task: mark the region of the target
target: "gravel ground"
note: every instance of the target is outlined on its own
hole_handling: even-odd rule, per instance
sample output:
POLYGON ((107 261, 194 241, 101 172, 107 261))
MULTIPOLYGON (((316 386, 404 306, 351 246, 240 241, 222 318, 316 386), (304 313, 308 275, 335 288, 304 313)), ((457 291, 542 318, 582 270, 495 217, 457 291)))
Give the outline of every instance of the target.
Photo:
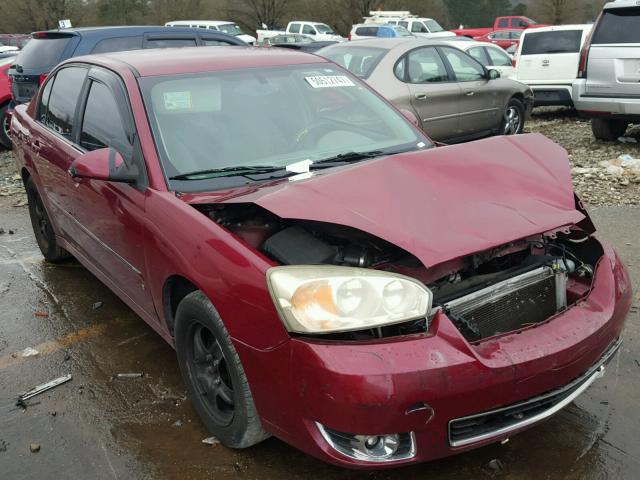
MULTIPOLYGON (((592 135, 589 122, 579 118, 574 111, 564 108, 541 108, 536 110, 526 126, 525 132, 539 132, 552 139, 567 149, 572 168, 574 185, 578 194, 585 203, 592 206, 629 205, 640 205, 640 126, 627 131, 627 137, 634 139, 639 143, 605 142, 595 140, 592 135), (625 163, 617 159, 624 155, 639 159, 635 164, 628 157, 625 163)), ((15 206, 24 205, 26 201, 19 175, 17 177, 11 151, 0 151, 0 199, 4 203, 8 201, 15 206)))
POLYGON ((634 169, 619 167, 618 156, 627 155, 640 160, 640 126, 627 130, 626 137, 634 139, 639 143, 607 142, 596 140, 592 135, 589 121, 579 118, 573 109, 548 107, 535 109, 532 117, 526 125, 525 132, 540 132, 562 146, 568 151, 572 169, 574 186, 576 191, 585 204, 596 206, 625 205, 640 205, 640 168, 634 169))

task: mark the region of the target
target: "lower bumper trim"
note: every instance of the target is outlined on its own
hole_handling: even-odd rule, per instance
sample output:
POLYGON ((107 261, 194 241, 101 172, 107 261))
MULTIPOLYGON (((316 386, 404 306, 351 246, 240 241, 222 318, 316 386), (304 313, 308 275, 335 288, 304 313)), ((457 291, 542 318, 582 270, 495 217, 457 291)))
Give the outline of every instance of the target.
POLYGON ((604 375, 605 366, 617 351, 622 343, 619 339, 603 356, 599 361, 584 374, 562 388, 517 404, 478 414, 452 420, 449 423, 449 442, 452 447, 461 447, 496 438, 503 437, 515 431, 541 421, 555 414, 569 404, 585 391, 594 381, 604 375))

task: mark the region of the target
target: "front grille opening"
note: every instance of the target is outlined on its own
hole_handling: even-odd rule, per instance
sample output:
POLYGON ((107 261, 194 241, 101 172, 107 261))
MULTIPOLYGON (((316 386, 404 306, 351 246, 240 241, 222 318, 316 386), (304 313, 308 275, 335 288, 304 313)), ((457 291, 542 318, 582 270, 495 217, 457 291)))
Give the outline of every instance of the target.
POLYGON ((429 285, 434 293, 434 305, 442 310, 469 342, 476 343, 486 339, 528 328, 547 321, 587 296, 592 286, 595 269, 604 252, 601 245, 593 238, 578 230, 570 230, 557 234, 535 237, 505 245, 488 252, 484 252, 462 259, 463 269, 429 285))
POLYGON ((467 340, 474 341, 513 331, 542 322, 566 308, 566 290, 567 272, 562 270, 554 271, 553 267, 542 267, 494 285, 444 304, 444 308, 450 319, 456 323, 467 340))

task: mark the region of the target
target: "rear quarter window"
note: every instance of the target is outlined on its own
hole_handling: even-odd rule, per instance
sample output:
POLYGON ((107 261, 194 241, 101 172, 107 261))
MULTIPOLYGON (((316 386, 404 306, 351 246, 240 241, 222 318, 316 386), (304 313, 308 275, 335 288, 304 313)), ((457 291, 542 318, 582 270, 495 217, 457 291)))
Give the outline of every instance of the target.
POLYGON ((592 44, 613 44, 640 43, 640 7, 633 7, 631 8, 620 8, 605 10, 599 22, 593 37, 592 44))
POLYGON ((46 70, 58 64, 62 59, 62 55, 65 49, 71 40, 73 36, 63 36, 52 38, 35 38, 28 42, 18 56, 15 63, 26 69, 41 69, 46 70))
POLYGON ((166 39, 162 39, 148 39, 144 45, 144 49, 155 48, 161 48, 184 47, 192 47, 196 46, 196 39, 166 39))
POLYGON ((356 35, 361 36, 369 36, 374 37, 377 35, 378 27, 360 27, 355 30, 356 35))
POLYGON ((576 53, 580 51, 583 30, 561 30, 556 31, 529 33, 526 34, 523 41, 521 55, 551 54, 558 53, 576 53))
POLYGON ((102 53, 123 51, 136 50, 141 49, 143 40, 142 36, 135 36, 131 37, 120 37, 104 39, 98 42, 92 51, 92 53, 102 53))

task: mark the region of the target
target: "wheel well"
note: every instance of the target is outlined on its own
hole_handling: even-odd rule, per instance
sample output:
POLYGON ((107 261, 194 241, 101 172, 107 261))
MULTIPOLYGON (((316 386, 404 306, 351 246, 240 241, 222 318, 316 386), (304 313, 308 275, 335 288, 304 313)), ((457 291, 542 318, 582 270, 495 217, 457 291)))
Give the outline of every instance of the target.
POLYGON ((169 331, 173 336, 175 321, 175 315, 179 304, 186 295, 199 289, 194 284, 187 279, 179 275, 175 275, 168 278, 165 283, 163 289, 163 307, 165 319, 169 331))
POLYGON ((524 96, 520 93, 518 92, 513 95, 512 98, 514 98, 524 103, 524 96))
POLYGON ((21 170, 21 175, 23 183, 26 189, 26 184, 29 178, 30 178, 30 174, 28 170, 27 169, 23 167, 21 170))

